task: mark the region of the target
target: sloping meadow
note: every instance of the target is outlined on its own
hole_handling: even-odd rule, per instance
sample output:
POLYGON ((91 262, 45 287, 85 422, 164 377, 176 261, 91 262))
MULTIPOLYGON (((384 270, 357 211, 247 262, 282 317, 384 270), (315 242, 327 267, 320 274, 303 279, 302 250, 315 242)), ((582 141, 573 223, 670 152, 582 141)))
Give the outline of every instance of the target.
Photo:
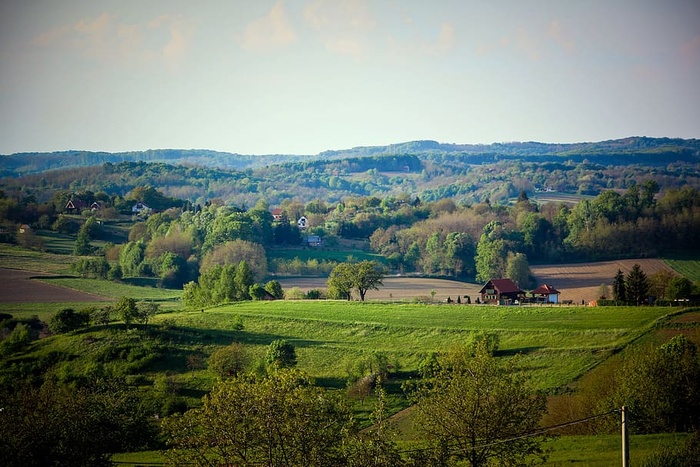
POLYGON ((594 366, 651 328, 658 319, 668 314, 669 308, 613 307, 511 307, 342 302, 331 301, 278 301, 274 302, 246 302, 197 311, 170 313, 157 317, 154 322, 165 320, 172 325, 203 333, 215 332, 220 336, 219 343, 240 342, 248 346, 253 354, 263 356, 267 346, 274 340, 285 339, 295 346, 298 357, 298 367, 331 386, 342 384, 354 363, 380 352, 387 358, 392 369, 405 377, 417 369, 421 360, 431 353, 449 350, 452 346, 469 344, 478 334, 496 334, 499 343, 496 355, 504 357, 520 355, 520 367, 531 374, 536 388, 550 393, 559 391, 594 366), (244 331, 235 331, 236 324, 243 321, 244 331))

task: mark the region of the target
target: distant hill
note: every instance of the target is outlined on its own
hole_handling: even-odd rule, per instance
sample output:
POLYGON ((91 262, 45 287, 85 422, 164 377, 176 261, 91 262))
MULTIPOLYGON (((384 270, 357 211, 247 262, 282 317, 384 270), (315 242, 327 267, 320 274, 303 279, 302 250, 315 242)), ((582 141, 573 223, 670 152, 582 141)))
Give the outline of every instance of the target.
POLYGON ((17 176, 57 169, 96 166, 106 163, 135 162, 162 162, 174 165, 200 166, 213 168, 243 170, 283 164, 389 155, 412 155, 441 162, 446 155, 451 160, 461 159, 463 163, 477 164, 494 162, 500 160, 518 160, 560 162, 567 160, 575 162, 587 161, 607 165, 625 165, 630 164, 663 165, 673 162, 700 162, 700 139, 685 139, 630 137, 616 140, 565 144, 532 142, 512 142, 487 144, 450 144, 427 140, 400 143, 383 146, 370 146, 339 150, 324 151, 316 155, 245 155, 201 149, 166 149, 113 153, 106 152, 74 151, 23 153, 0 156, 0 176, 17 176))

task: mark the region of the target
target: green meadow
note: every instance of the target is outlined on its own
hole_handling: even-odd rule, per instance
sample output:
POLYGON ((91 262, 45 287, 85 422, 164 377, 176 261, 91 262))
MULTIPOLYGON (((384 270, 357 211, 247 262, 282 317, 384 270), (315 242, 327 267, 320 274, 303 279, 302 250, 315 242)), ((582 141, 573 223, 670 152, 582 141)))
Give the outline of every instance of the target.
POLYGON ((559 308, 440 305, 329 301, 276 301, 272 302, 247 302, 194 311, 178 311, 157 316, 153 323, 166 322, 176 327, 204 333, 217 332, 227 344, 235 341, 247 344, 260 354, 272 340, 286 339, 296 346, 300 368, 325 381, 343 382, 347 377, 347 368, 354 362, 375 352, 384 353, 398 370, 409 372, 415 371, 421 359, 432 352, 448 350, 451 346, 468 343, 477 332, 497 333, 500 342, 498 354, 502 356, 522 355, 521 368, 532 373, 537 388, 549 392, 557 392, 615 351, 633 340, 667 314, 670 309, 626 307, 610 308, 563 307, 559 308), (235 322, 243 320, 244 332, 234 331, 235 322))

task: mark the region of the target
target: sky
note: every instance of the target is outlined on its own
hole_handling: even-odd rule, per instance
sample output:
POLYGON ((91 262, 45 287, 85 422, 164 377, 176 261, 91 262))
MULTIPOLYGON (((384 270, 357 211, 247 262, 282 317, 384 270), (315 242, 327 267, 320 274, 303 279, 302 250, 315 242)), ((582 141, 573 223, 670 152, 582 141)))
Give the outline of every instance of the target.
POLYGON ((483 1, 461 0, 99 0, 3 0, 0 4, 0 154, 36 151, 84 150, 113 152, 171 148, 216 150, 244 154, 316 154, 322 151, 428 139, 446 143, 479 143, 535 141, 556 143, 598 141, 634 136, 700 138, 700 0, 503 0, 483 1))

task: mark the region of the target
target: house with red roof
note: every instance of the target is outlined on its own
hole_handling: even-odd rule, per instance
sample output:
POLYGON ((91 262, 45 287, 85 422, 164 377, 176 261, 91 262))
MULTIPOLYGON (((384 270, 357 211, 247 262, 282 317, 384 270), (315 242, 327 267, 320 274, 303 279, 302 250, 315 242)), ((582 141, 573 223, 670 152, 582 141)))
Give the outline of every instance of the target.
POLYGON ((556 289, 548 284, 543 284, 531 292, 531 294, 535 302, 554 303, 559 303, 559 296, 561 292, 556 289))
POLYGON ((508 305, 520 302, 525 298, 525 292, 520 289, 514 282, 506 278, 501 278, 497 279, 491 279, 484 285, 480 291, 482 303, 491 304, 497 304, 508 305))

